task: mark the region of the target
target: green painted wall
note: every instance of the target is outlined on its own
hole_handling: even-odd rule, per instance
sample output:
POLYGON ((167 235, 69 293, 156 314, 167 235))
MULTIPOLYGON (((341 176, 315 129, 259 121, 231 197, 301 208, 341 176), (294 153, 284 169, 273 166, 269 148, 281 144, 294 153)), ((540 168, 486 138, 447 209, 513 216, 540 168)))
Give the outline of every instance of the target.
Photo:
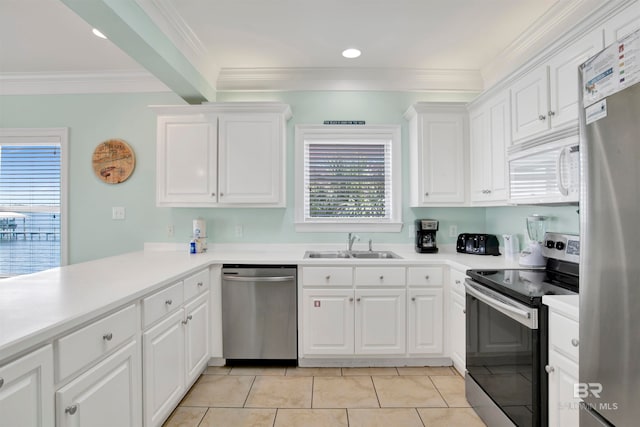
MULTIPOLYGON (((294 117, 288 122, 287 209, 214 209, 156 208, 155 203, 155 116, 147 105, 170 104, 186 104, 181 98, 171 93, 143 94, 0 96, 0 127, 70 127, 70 203, 69 214, 70 262, 77 262, 142 249, 144 242, 187 242, 190 236, 192 218, 202 217, 207 219, 209 242, 285 243, 290 242, 346 242, 345 233, 296 233, 293 228, 293 128, 295 124, 318 124, 325 120, 365 120, 370 124, 401 124, 403 145, 403 217, 405 224, 411 224, 415 218, 434 218, 440 220, 439 243, 453 243, 456 238, 448 236, 449 225, 456 225, 459 232, 523 233, 525 217, 531 213, 544 213, 558 218, 549 228, 564 231, 577 231, 578 221, 574 207, 438 208, 408 208, 408 130, 403 115, 409 105, 418 101, 468 101, 469 95, 386 92, 321 92, 229 93, 219 92, 217 101, 281 101, 291 105, 294 117), (109 138, 121 138, 127 141, 135 151, 137 160, 136 170, 127 182, 117 185, 106 185, 95 177, 91 168, 91 155, 96 145, 109 138), (125 206, 127 218, 123 221, 111 221, 112 206, 125 206), (235 225, 243 225, 243 238, 235 237, 235 225), (170 239, 167 234, 167 225, 175 226, 175 235, 170 239)), ((414 240, 412 235, 406 227, 401 233, 359 233, 363 242, 371 238, 376 242, 409 243, 414 240)))

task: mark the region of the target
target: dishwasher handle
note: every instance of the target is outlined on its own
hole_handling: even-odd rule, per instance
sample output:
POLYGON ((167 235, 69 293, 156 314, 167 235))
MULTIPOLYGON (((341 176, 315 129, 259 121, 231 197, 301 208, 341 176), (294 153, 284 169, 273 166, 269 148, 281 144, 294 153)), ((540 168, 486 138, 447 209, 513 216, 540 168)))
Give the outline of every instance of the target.
POLYGON ((242 282, 285 282, 295 280, 295 276, 245 276, 227 275, 223 275, 223 280, 242 282))

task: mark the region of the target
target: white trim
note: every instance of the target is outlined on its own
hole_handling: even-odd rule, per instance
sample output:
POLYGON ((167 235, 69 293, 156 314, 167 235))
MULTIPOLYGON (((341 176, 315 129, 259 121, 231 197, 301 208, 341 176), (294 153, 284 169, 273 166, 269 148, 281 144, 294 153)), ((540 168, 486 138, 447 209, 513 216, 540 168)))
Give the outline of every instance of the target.
POLYGON ((484 86, 479 70, 417 69, 360 68, 222 68, 219 73, 216 88, 221 91, 283 91, 306 90, 347 90, 368 91, 372 90, 391 91, 421 91, 459 93, 477 93, 482 91, 484 86))
POLYGON ((38 73, 0 73, 0 95, 28 95, 51 94, 77 94, 100 93, 132 93, 167 92, 171 91, 167 86, 151 74, 145 71, 114 71, 112 72, 80 72, 38 73))
POLYGON ((61 266, 67 265, 69 261, 69 242, 68 223, 69 211, 68 207, 69 171, 69 146, 68 141, 69 129, 65 127, 61 128, 0 128, 0 143, 11 143, 48 142, 60 144, 61 157, 60 172, 60 210, 61 222, 60 226, 61 262, 61 266))
POLYGON ((347 231, 370 232, 399 232, 402 228, 402 200, 401 151, 401 129, 400 125, 304 125, 295 125, 295 194, 294 213, 295 229, 299 232, 326 232, 333 231, 340 232, 347 231), (361 138, 386 139, 391 141, 392 169, 391 173, 392 185, 392 217, 384 221, 359 218, 352 222, 327 220, 320 222, 315 222, 304 221, 304 142, 309 138, 326 140, 344 138, 361 138))

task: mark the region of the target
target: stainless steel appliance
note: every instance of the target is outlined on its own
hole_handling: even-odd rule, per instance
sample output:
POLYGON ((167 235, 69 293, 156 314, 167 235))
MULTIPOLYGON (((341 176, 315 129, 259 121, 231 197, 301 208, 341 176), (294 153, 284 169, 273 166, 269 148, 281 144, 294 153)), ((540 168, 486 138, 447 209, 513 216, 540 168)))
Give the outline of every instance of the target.
POLYGON ((456 251, 460 253, 464 253, 482 255, 500 255, 499 248, 499 242, 496 236, 491 234, 463 233, 458 235, 456 246, 456 251))
POLYGON ((439 227, 439 223, 437 220, 429 219, 417 219, 415 222, 416 235, 415 242, 415 250, 419 253, 437 253, 438 249, 436 243, 436 233, 439 227))
POLYGON ((601 52, 581 66, 581 134, 582 197, 580 211, 581 238, 583 245, 581 263, 579 384, 575 394, 583 399, 580 409, 580 426, 637 426, 640 419, 640 253, 640 229, 638 222, 640 211, 640 97, 640 30, 601 52))
POLYGON ((546 426, 548 417, 547 380, 544 370, 547 360, 548 312, 542 301, 542 295, 574 295, 578 292, 580 243, 578 236, 546 232, 543 253, 548 259, 546 269, 467 270, 466 291, 467 340, 465 386, 467 400, 486 424, 493 427, 504 426, 546 426))
POLYGON ((223 335, 223 357, 229 362, 233 360, 297 360, 297 271, 295 266, 237 265, 224 265, 222 271, 222 313, 223 335))

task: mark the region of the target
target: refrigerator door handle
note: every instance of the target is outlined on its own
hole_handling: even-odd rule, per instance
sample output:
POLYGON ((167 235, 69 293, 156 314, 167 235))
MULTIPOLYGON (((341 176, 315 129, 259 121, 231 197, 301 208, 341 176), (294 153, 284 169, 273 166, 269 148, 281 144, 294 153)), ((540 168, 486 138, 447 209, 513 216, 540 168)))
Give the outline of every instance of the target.
POLYGON ((570 148, 565 146, 559 153, 557 159, 556 170, 557 186, 560 193, 564 196, 568 196, 569 192, 569 186, 564 184, 562 177, 563 166, 565 166, 566 161, 570 148))

